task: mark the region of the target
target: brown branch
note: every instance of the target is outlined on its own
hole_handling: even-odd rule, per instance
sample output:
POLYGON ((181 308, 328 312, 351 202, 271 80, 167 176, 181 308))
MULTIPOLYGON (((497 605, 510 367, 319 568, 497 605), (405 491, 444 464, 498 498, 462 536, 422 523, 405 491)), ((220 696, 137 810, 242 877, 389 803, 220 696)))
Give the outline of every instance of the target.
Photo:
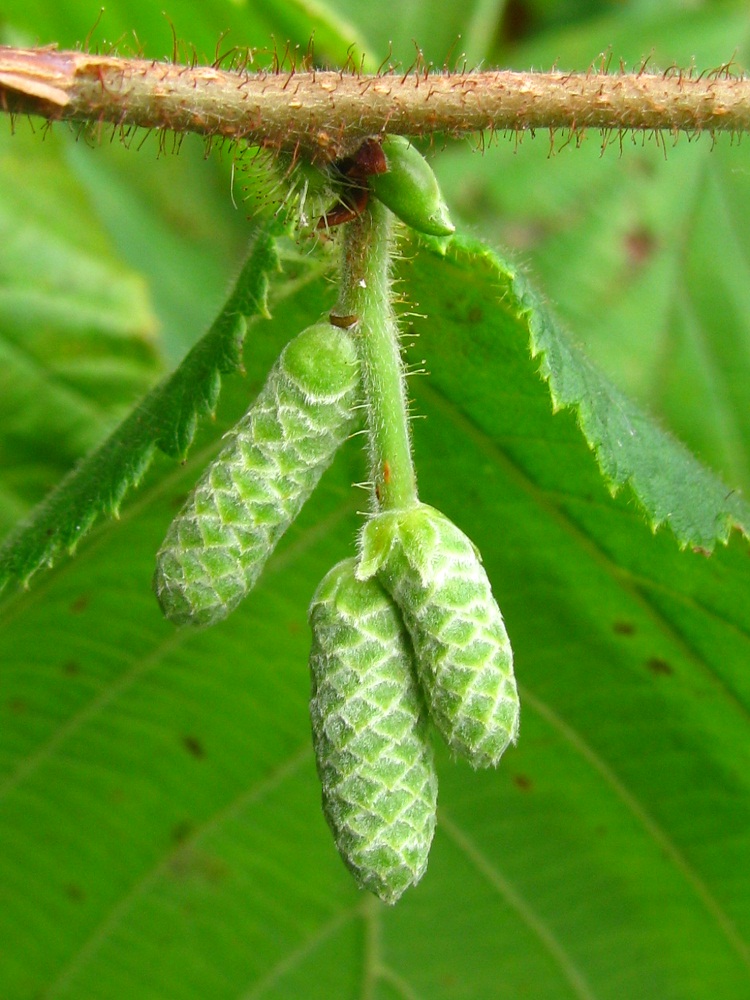
POLYGON ((57 50, 53 48, 19 49, 0 47, 0 110, 74 121, 198 133, 302 151, 313 157, 335 158, 351 150, 363 137, 385 131, 416 136, 440 132, 458 135, 484 130, 588 129, 744 132, 750 128, 750 80, 723 72, 697 77, 675 71, 664 74, 582 74, 510 72, 428 73, 371 76, 327 71, 247 73, 57 50))

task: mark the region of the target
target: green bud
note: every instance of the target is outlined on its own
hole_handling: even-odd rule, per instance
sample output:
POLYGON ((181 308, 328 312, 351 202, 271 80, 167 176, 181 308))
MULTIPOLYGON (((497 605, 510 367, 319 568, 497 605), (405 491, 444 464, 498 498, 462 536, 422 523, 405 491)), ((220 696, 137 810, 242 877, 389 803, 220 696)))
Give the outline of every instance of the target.
POLYGON ((427 739, 425 712, 413 669, 413 654, 399 612, 376 579, 360 582, 354 576, 355 559, 340 562, 327 574, 316 591, 309 613, 313 639, 310 661, 312 678, 311 721, 324 810, 340 854, 360 887, 370 890, 386 903, 393 903, 424 875, 435 827, 437 784, 432 751, 427 739))
POLYGON ((382 512, 372 517, 363 530, 361 559, 356 576, 365 580, 376 574, 401 611, 414 648, 419 679, 426 698, 431 719, 449 747, 476 767, 496 765, 507 746, 518 738, 519 702, 513 671, 512 651, 500 611, 491 593, 489 581, 473 544, 449 519, 435 509, 421 503, 408 510, 382 512))
POLYGON ((387 172, 369 175, 368 181, 371 192, 399 218, 417 231, 434 236, 447 236, 455 231, 433 171, 421 153, 404 136, 390 135, 383 140, 382 147, 388 167, 387 172))
POLYGON ((359 373, 356 349, 350 334, 328 323, 319 323, 305 330, 285 347, 252 407, 227 436, 226 445, 205 472, 184 507, 172 523, 157 558, 154 588, 164 614, 178 625, 210 625, 224 618, 254 585, 277 542, 299 512, 342 443, 353 430, 359 387, 359 373))

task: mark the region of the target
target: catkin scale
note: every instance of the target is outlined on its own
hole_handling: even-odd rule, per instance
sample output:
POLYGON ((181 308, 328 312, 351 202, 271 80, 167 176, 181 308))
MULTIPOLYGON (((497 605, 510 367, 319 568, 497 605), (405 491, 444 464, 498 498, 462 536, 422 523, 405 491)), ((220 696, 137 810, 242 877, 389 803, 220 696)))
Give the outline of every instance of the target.
POLYGON ((308 612, 313 635, 310 659, 312 690, 310 710, 317 766, 322 788, 323 810, 342 858, 360 887, 370 890, 386 903, 393 903, 423 876, 435 827, 437 783, 432 751, 426 736, 426 716, 414 674, 411 648, 397 609, 376 579, 360 582, 354 575, 356 560, 350 559, 336 565, 320 583, 308 612))
POLYGON ((366 578, 374 572, 399 608, 412 641, 420 683, 426 699, 430 718, 450 748, 477 768, 496 765, 507 746, 518 738, 519 704, 513 669, 512 652, 501 614, 475 548, 466 535, 442 513, 420 502, 412 510, 377 513, 365 526, 362 537, 362 557, 357 575, 366 578))
POLYGON ((224 618, 254 585, 277 542, 299 512, 342 443, 353 430, 359 387, 359 367, 352 335, 326 322, 308 328, 286 346, 252 407, 227 436, 227 443, 208 468, 170 527, 158 555, 153 587, 165 616, 180 625, 208 626, 224 618))

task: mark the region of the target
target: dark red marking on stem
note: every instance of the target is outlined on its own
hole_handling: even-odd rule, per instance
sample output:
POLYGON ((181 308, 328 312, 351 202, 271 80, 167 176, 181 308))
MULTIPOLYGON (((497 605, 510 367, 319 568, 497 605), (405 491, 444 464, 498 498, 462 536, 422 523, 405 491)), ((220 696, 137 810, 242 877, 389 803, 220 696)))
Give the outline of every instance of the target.
POLYGON ((372 175, 384 173, 389 169, 379 140, 373 138, 364 140, 355 153, 334 163, 334 169, 348 189, 341 197, 338 203, 322 216, 317 225, 318 229, 329 229, 354 220, 365 210, 369 197, 369 190, 367 186, 367 178, 372 175))
POLYGON ((356 219, 366 208, 369 197, 369 190, 365 188, 358 188, 351 191, 341 198, 338 203, 321 216, 317 224, 317 229, 330 229, 356 219))

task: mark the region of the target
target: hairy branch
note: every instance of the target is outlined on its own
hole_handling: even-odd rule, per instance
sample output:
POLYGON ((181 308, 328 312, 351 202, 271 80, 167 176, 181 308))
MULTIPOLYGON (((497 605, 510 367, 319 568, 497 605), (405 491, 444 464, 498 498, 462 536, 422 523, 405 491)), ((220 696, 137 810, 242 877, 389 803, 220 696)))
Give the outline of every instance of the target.
POLYGON ((484 130, 586 129, 739 132, 750 130, 750 79, 729 76, 726 69, 697 77, 677 71, 658 74, 479 72, 386 74, 373 76, 327 71, 249 73, 49 49, 0 48, 0 110, 49 118, 198 133, 300 151, 314 158, 334 158, 351 151, 363 137, 387 131, 413 136, 442 132, 458 135, 484 130))

